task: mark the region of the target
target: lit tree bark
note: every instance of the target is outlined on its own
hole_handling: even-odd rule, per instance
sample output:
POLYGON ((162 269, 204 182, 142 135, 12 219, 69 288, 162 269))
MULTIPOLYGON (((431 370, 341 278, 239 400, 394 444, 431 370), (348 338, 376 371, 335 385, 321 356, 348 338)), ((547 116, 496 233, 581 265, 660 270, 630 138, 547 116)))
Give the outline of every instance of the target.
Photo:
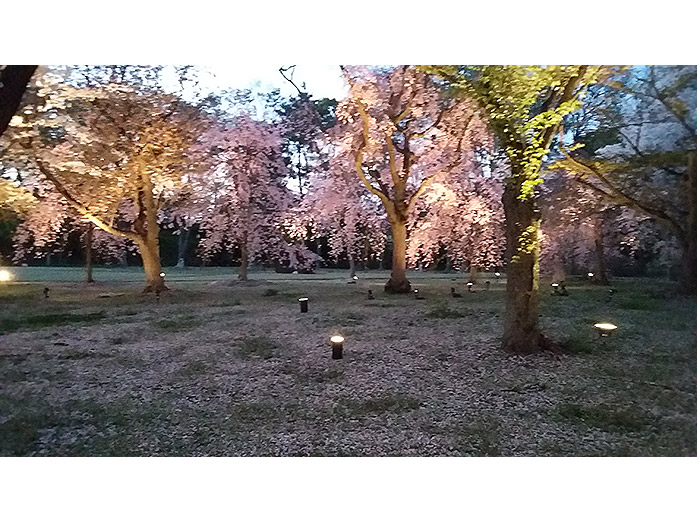
POLYGON ((390 278, 385 286, 385 291, 389 293, 407 293, 411 291, 411 285, 407 278, 406 273, 407 266, 406 262, 407 240, 407 234, 406 221, 396 218, 390 217, 390 224, 392 229, 393 245, 393 252, 391 274, 390 278))
POLYGON ((162 271, 159 253, 159 243, 156 238, 151 237, 139 238, 136 240, 143 263, 146 283, 142 293, 144 293, 166 290, 164 279, 161 275, 162 271))
POLYGON ((505 227, 507 247, 506 252, 507 267, 506 306, 504 320, 503 349, 520 354, 530 354, 538 351, 543 343, 543 339, 539 326, 539 245, 537 240, 540 223, 540 214, 534 197, 520 199, 522 178, 514 175, 504 189, 503 202, 505 217, 505 227), (525 242, 521 246, 521 238, 525 242))

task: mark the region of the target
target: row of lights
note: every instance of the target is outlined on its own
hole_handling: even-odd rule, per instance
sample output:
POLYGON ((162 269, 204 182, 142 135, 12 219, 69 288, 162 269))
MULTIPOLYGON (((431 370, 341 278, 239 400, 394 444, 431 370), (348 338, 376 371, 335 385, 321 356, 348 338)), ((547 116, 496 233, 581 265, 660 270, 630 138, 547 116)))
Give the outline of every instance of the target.
MULTIPOLYGON (((332 350, 332 359, 342 359, 343 353, 343 346, 344 338, 341 336, 332 336, 330 339, 332 350)), ((601 337, 608 337, 617 329, 616 325, 609 323, 598 323, 593 326, 598 332, 601 337)), ((309 309, 309 298, 305 297, 298 298, 301 313, 307 313, 309 309)), ((0 281, 9 281, 13 279, 13 274, 6 270, 0 270, 0 281)), ((553 282, 552 287, 556 290, 560 284, 553 282)), ((161 278, 165 278, 165 272, 160 273, 161 278)), ((471 291, 472 285, 471 281, 467 285, 471 291)), ((495 274, 497 278, 501 275, 497 272, 495 274)), ((47 289, 44 289, 44 295, 47 295, 47 289)), ((592 273, 589 273, 589 277, 592 277, 592 273)), ((417 289, 414 293, 418 293, 417 289)))

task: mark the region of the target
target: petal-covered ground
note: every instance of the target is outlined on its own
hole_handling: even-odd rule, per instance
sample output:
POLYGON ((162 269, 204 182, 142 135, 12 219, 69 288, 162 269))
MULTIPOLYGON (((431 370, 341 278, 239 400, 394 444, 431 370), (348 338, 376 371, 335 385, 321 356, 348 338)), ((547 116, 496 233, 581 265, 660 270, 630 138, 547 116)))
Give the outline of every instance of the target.
POLYGON ((78 283, 10 284, 0 288, 0 455, 72 456, 76 455, 299 456, 603 456, 607 455, 686 456, 697 454, 697 300, 674 297, 665 281, 616 280, 612 298, 607 288, 571 281, 568 298, 543 294, 541 321, 547 334, 565 343, 566 353, 517 357, 499 349, 504 283, 493 280, 487 291, 482 280, 469 294, 461 276, 417 274, 412 281, 426 300, 383 294, 383 272, 367 272, 354 285, 346 285, 345 273, 325 273, 315 276, 253 274, 259 281, 250 285, 181 277, 157 303, 154 296, 141 296, 137 284, 109 282, 88 287, 78 283), (329 338, 337 333, 345 337, 344 359, 332 361, 329 338), (610 338, 599 338, 591 325, 608 320, 620 326, 610 338), (309 296, 309 313, 301 314, 297 298, 309 296), (455 286, 461 298, 450 297, 450 287, 455 286), (44 284, 51 288, 48 300, 42 295, 44 284), (375 300, 367 300, 367 289, 373 290, 375 300))

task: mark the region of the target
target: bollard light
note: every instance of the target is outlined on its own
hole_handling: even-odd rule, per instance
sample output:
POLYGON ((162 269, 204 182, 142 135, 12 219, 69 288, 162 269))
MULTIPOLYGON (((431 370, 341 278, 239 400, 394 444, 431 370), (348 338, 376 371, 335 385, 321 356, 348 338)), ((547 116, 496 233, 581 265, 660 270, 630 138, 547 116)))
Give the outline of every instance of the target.
POLYGON ((594 277, 594 273, 592 272, 590 272, 587 274, 588 278, 592 278, 594 277))
POLYGON ((13 274, 10 272, 6 270, 0 270, 0 282, 5 282, 9 281, 13 279, 13 274))
POLYGON ((309 298, 305 297, 303 297, 298 300, 300 304, 300 312, 302 313, 306 313, 308 312, 308 308, 309 298))
POLYGON ((499 272, 495 272, 495 276, 497 281, 500 279, 501 273, 499 272))
POLYGON ((351 278, 354 280, 358 280, 360 278, 356 275, 355 275, 351 278))
POLYGON ((332 359, 342 359, 343 355, 343 346, 344 338, 341 336, 332 336, 330 339, 332 350, 332 359))
POLYGON ((472 282, 468 282, 467 284, 468 290, 469 292, 473 292, 473 284, 472 282))
POLYGON ((160 277, 164 278, 165 277, 165 273, 163 272, 161 272, 160 275, 160 277))
POLYGON ((609 337, 617 328, 617 326, 611 323, 597 323, 593 325, 597 331, 600 337, 609 337))
POLYGON ((49 298, 49 294, 50 290, 48 287, 45 287, 43 290, 43 295, 45 299, 47 299, 49 298))

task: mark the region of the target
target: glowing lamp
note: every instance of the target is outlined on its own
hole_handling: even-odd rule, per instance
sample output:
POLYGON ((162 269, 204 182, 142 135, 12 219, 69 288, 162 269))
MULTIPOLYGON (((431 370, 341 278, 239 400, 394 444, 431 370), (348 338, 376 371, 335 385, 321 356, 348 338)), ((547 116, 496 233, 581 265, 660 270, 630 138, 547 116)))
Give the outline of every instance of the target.
POLYGON ((594 274, 595 273, 589 272, 588 274, 588 278, 593 278, 594 274))
POLYGON ((160 275, 160 277, 164 278, 165 277, 165 273, 163 272, 161 272, 160 275))
POLYGON ((344 338, 341 336, 332 336, 330 339, 332 350, 332 359, 342 359, 343 354, 343 346, 344 338))
POLYGON ((298 300, 300 304, 300 312, 302 313, 306 313, 308 312, 308 308, 309 298, 305 297, 303 297, 298 299, 298 300))
POLYGON ((469 292, 473 292, 473 282, 469 282, 468 281, 467 286, 469 292))
POLYGON ((551 285, 555 290, 558 289, 559 285, 558 283, 552 283, 551 285))
POLYGON ((6 270, 0 270, 0 282, 5 282, 9 281, 13 279, 13 274, 10 272, 6 270))
POLYGON ((617 328, 617 326, 613 324, 609 323, 595 323, 594 327, 598 332, 600 337, 607 337, 611 335, 617 328))
POLYGON ((497 271, 496 273, 495 271, 495 276, 498 281, 501 275, 501 273, 497 271))
POLYGON ((357 280, 359 279, 358 276, 354 275, 352 278, 353 280, 357 280))

